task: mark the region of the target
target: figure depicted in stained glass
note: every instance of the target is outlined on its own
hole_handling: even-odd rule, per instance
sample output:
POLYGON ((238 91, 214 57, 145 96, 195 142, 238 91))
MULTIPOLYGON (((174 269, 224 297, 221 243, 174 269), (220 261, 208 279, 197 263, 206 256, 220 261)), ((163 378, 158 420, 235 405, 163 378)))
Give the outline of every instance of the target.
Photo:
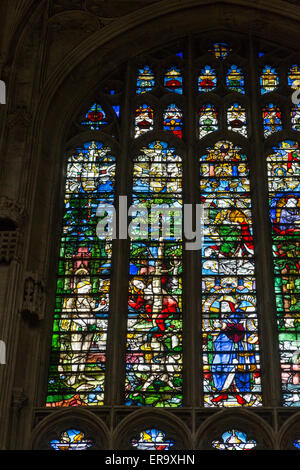
POLYGON ((213 53, 216 59, 220 60, 224 60, 227 58, 229 54, 232 50, 227 43, 216 43, 212 45, 212 46, 209 50, 209 52, 213 53))
POLYGON ((210 133, 215 131, 218 130, 218 114, 215 106, 211 104, 202 105, 199 111, 199 137, 202 138, 209 134, 210 133))
POLYGON ((168 130, 170 131, 175 135, 180 138, 182 138, 182 129, 183 123, 182 121, 183 117, 182 112, 179 107, 178 107, 174 104, 172 104, 168 106, 164 112, 163 117, 163 126, 164 130, 168 130))
POLYGON ((86 450, 90 447, 92 447, 93 443, 91 440, 85 439, 85 435, 82 431, 74 429, 70 429, 63 432, 58 440, 53 440, 49 443, 54 450, 64 450, 62 451, 71 450, 75 450, 79 451, 86 450))
POLYGON ((141 432, 138 438, 133 438, 131 441, 132 446, 139 450, 152 450, 163 451, 171 449, 175 443, 174 441, 166 438, 166 434, 162 431, 157 429, 152 428, 141 432))
POLYGON ((281 111, 279 107, 271 103, 266 105, 265 106, 262 111, 263 120, 264 132, 265 137, 267 137, 274 133, 282 130, 282 118, 281 111))
POLYGON ((245 108, 243 108, 239 103, 235 103, 230 107, 228 108, 227 112, 227 116, 228 130, 239 133, 245 137, 247 137, 247 130, 246 113, 245 108))
POLYGON ((108 120, 107 122, 106 114, 102 107, 99 103, 94 103, 91 107, 86 114, 84 119, 81 123, 82 125, 87 126, 92 130, 99 130, 101 126, 107 124, 108 120))
POLYGON ((165 74, 164 79, 164 85, 167 90, 173 92, 180 94, 184 93, 183 92, 183 79, 181 71, 179 67, 174 66, 170 68, 169 68, 165 74))
POLYGON ((287 406, 300 406, 300 343, 299 339, 300 327, 300 240, 300 168, 299 163, 300 159, 299 144, 293 141, 282 141, 274 148, 272 154, 268 156, 267 161, 269 187, 270 217, 272 225, 275 295, 278 321, 280 353, 282 374, 283 404, 287 406))
POLYGON ((155 84, 155 77, 150 67, 146 65, 138 70, 137 83, 137 94, 140 94, 149 92, 154 88, 155 84))
POLYGON ((248 439, 247 434, 241 431, 233 429, 227 431, 222 434, 222 440, 216 440, 212 441, 212 446, 217 450, 251 450, 255 448, 257 444, 256 441, 248 439))
POLYGON ((226 78, 226 84, 229 89, 233 91, 235 91, 239 93, 245 93, 245 85, 244 76, 241 68, 235 65, 232 65, 229 69, 226 78))
MULTIPOLYGON (((149 231, 140 240, 132 241, 130 247, 130 279, 129 286, 127 347, 126 366, 126 405, 174 406, 181 406, 182 400, 182 288, 182 262, 181 257, 182 249, 180 241, 176 241, 172 234, 168 237, 162 237, 149 231)), ((155 205, 164 204, 172 209, 182 206, 181 186, 182 172, 181 159, 166 142, 152 142, 148 147, 143 148, 140 155, 134 160, 133 203, 137 205, 143 203, 150 209, 155 205)))
POLYGON ((206 65, 201 71, 199 76, 198 77, 198 88, 199 92, 207 92, 211 91, 215 89, 217 85, 217 76, 215 71, 210 65, 206 65))
POLYGON ((89 142, 74 152, 69 158, 67 166, 67 174, 65 194, 65 213, 61 241, 55 315, 47 401, 47 406, 102 405, 104 397, 104 389, 106 337, 109 307, 109 277, 111 269, 111 242, 105 239, 98 239, 96 232, 98 220, 96 214, 98 205, 102 203, 112 203, 114 187, 115 158, 111 156, 110 149, 99 142, 89 142))
POLYGON ((262 73, 260 79, 261 94, 263 94, 275 91, 278 87, 279 83, 279 77, 277 72, 275 68, 269 65, 267 65, 263 68, 262 73))
POLYGON ((291 88, 295 90, 300 88, 300 67, 297 65, 293 65, 288 72, 288 84, 291 88))
POLYGON ((154 126, 154 114, 153 110, 150 105, 145 104, 144 105, 140 105, 136 110, 135 125, 135 137, 139 137, 141 135, 153 130, 154 126))
POLYGON ((203 336, 204 394, 204 406, 260 406, 261 400, 259 349, 254 268, 254 246, 251 215, 251 205, 249 181, 249 171, 246 156, 241 153, 241 149, 226 141, 221 141, 208 150, 207 154, 200 158, 200 182, 201 196, 206 209, 202 253, 202 314, 203 336))
MULTIPOLYGON (((291 119, 292 129, 296 131, 300 131, 300 105, 295 105, 292 107, 291 114, 291 119)), ((300 89, 300 84, 299 87, 300 89)))

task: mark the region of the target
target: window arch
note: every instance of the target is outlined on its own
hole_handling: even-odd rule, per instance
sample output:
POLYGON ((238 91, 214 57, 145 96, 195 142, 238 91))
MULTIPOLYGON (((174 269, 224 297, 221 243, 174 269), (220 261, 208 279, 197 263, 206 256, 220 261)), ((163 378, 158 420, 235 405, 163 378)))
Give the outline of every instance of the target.
MULTIPOLYGON (((268 291, 271 295, 272 313, 267 305, 260 270, 266 271, 273 261, 270 241, 278 215, 271 187, 270 213, 267 209, 267 189, 274 179, 271 153, 267 151, 272 142, 275 147, 291 141, 295 150, 297 143, 297 108, 291 105, 289 114, 282 107, 282 96, 293 88, 298 77, 295 59, 278 63, 272 53, 260 54, 260 43, 249 44, 243 40, 236 46, 230 38, 208 42, 196 37, 175 44, 129 63, 127 77, 121 93, 113 86, 102 87, 83 112, 77 123, 78 129, 91 131, 91 138, 75 149, 67 165, 67 179, 77 200, 85 192, 87 217, 90 207, 94 211, 92 217, 83 219, 84 211, 76 209, 66 195, 65 218, 78 229, 74 249, 62 239, 61 273, 58 277, 58 296, 49 379, 48 406, 96 406, 113 403, 112 395, 106 396, 106 383, 120 389, 118 405, 173 408, 195 405, 205 408, 267 406, 266 367, 269 352, 265 324, 270 321, 276 329, 275 309, 277 304, 279 323, 279 345, 272 369, 273 378, 282 368, 284 393, 280 403, 288 407, 287 393, 293 406, 297 406, 297 383, 291 388, 284 384, 297 375, 298 325, 296 272, 288 275, 279 268, 274 254, 275 289, 269 272, 268 291), (160 231, 153 236, 149 227, 141 231, 142 220, 136 228, 136 238, 121 244, 128 251, 121 253, 118 238, 99 240, 95 233, 93 242, 79 227, 93 228, 107 213, 96 214, 99 204, 111 204, 121 195, 128 197, 128 204, 144 204, 145 210, 156 204, 165 204, 174 212, 185 204, 204 204, 203 245, 201 250, 190 251, 185 248, 186 235, 175 237, 175 225, 168 237, 162 237, 160 231), (80 153, 88 159, 87 170, 79 160, 81 168, 73 179, 72 157, 75 161, 80 153), (111 267, 112 256, 116 270, 123 263, 124 282, 117 287, 111 267), (280 296, 296 306, 295 313, 284 315, 284 308, 278 307, 280 296), (121 309, 109 308, 108 299, 117 295, 120 289, 122 300, 121 309), (119 143, 114 149, 106 146, 108 136, 119 143), (292 335, 289 345, 293 352, 286 350, 284 335, 292 335), (126 189, 123 195, 115 183, 115 178, 126 189), (125 142, 126 158, 122 164, 122 146, 125 142), (260 185, 255 182, 261 173, 265 176, 260 185), (116 164, 116 173, 105 174, 116 164), (114 370, 119 370, 119 376, 112 380, 114 370), (118 352, 115 342, 114 333, 120 343, 118 352), (284 133, 294 138, 284 142, 284 133), (262 246, 267 247, 267 254, 261 255, 262 246), (103 190, 95 185, 103 180, 103 190), (129 298, 127 307, 123 301, 127 294, 129 298)), ((286 169, 280 160, 275 175, 283 185, 297 161, 287 158, 286 169)), ((295 246, 281 256, 282 262, 293 258, 293 270, 298 268, 296 241, 290 237, 295 246)), ((298 224, 298 205, 293 204, 294 223, 298 224)), ((133 219, 138 215, 145 221, 145 213, 131 212, 133 219)), ((281 196, 291 201, 296 196, 281 196)), ((221 442, 219 434, 213 442, 221 442)))

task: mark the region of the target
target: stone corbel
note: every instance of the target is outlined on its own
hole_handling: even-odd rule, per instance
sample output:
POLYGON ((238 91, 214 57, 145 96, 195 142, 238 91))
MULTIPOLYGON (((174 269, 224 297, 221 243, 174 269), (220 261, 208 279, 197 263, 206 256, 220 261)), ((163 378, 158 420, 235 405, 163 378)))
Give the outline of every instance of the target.
POLYGON ((15 411, 18 412, 23 408, 27 401, 27 397, 25 393, 23 388, 21 388, 17 387, 19 388, 14 388, 12 394, 12 406, 15 411))
POLYGON ((4 196, 0 198, 0 263, 10 264, 11 260, 16 260, 20 261, 22 257, 23 247, 23 235, 26 218, 25 210, 23 206, 15 201, 4 196))
POLYGON ((36 273, 26 273, 24 284, 23 304, 21 310, 23 315, 26 319, 32 323, 43 320, 44 316, 45 304, 45 290, 44 283, 39 277, 36 273))

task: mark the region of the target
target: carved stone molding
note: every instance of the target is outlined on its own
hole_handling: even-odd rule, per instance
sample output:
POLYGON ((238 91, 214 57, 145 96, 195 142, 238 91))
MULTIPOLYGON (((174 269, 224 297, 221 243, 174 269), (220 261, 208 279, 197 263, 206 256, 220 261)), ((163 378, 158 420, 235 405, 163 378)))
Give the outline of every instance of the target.
POLYGON ((101 26, 99 20, 93 15, 89 13, 80 11, 67 11, 53 16, 49 22, 49 28, 51 32, 56 33, 63 33, 75 31, 78 32, 90 34, 98 30, 101 26))
POLYGON ((10 113, 9 112, 7 123, 9 129, 11 129, 14 127, 28 128, 31 124, 32 120, 32 116, 30 112, 28 110, 26 106, 17 106, 15 110, 10 113))
POLYGON ((25 209, 23 205, 3 195, 0 199, 0 219, 9 219, 13 221, 19 229, 21 227, 25 224, 26 217, 26 213, 25 209))
POLYGON ((31 322, 41 321, 44 317, 45 299, 45 291, 44 282, 38 278, 40 277, 35 273, 26 273, 26 277, 24 283, 24 289, 22 309, 22 314, 31 322))
POLYGON ((23 230, 26 218, 24 207, 15 201, 3 196, 0 199, 0 263, 9 264, 13 260, 21 260, 23 249, 23 230))
POLYGON ((28 399, 26 394, 25 393, 23 388, 17 387, 19 388, 14 388, 12 392, 12 406, 15 411, 20 411, 25 405, 28 399))

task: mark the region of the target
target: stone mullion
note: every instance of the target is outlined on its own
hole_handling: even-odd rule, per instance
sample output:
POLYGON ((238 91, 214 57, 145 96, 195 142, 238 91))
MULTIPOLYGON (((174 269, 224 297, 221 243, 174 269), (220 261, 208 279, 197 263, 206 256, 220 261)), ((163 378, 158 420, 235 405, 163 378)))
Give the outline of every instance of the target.
POLYGON ((255 249, 258 317, 260 336, 260 351, 262 374, 263 406, 279 406, 281 401, 279 363, 279 347, 277 339, 276 316, 276 309, 273 279, 272 244, 270 230, 266 162, 261 112, 259 74, 259 70, 252 37, 250 35, 249 40, 250 53, 249 74, 250 102, 250 118, 252 131, 250 165, 250 177, 252 192, 252 211, 254 230, 255 249))
MULTIPOLYGON (((125 371, 126 339, 127 321, 128 289, 128 239, 119 239, 119 225, 117 216, 117 236, 113 243, 113 271, 111 281, 111 306, 108 330, 107 357, 107 368, 105 390, 105 405, 124 405, 125 371)), ((115 199, 116 214, 118 217, 119 201, 119 196, 123 196, 128 194, 128 177, 130 164, 129 155, 129 146, 131 118, 130 114, 131 100, 131 65, 127 64, 124 92, 120 113, 121 123, 120 151, 117 165, 115 199)))
MULTIPOLYGON (((183 336, 184 391, 184 400, 183 402, 185 406, 197 406, 200 402, 199 359, 199 342, 200 338, 199 325, 200 316, 197 307, 199 289, 197 287, 197 281, 198 277, 197 268, 197 252, 184 249, 183 264, 183 336)), ((194 168, 197 168, 195 150, 196 146, 195 137, 195 111, 194 107, 195 99, 193 57, 193 47, 192 38, 188 37, 188 44, 185 82, 186 98, 185 128, 186 148, 183 163, 183 204, 192 204, 194 210, 197 199, 198 175, 194 168)), ((185 238, 183 233, 183 249, 185 246, 185 238)))

